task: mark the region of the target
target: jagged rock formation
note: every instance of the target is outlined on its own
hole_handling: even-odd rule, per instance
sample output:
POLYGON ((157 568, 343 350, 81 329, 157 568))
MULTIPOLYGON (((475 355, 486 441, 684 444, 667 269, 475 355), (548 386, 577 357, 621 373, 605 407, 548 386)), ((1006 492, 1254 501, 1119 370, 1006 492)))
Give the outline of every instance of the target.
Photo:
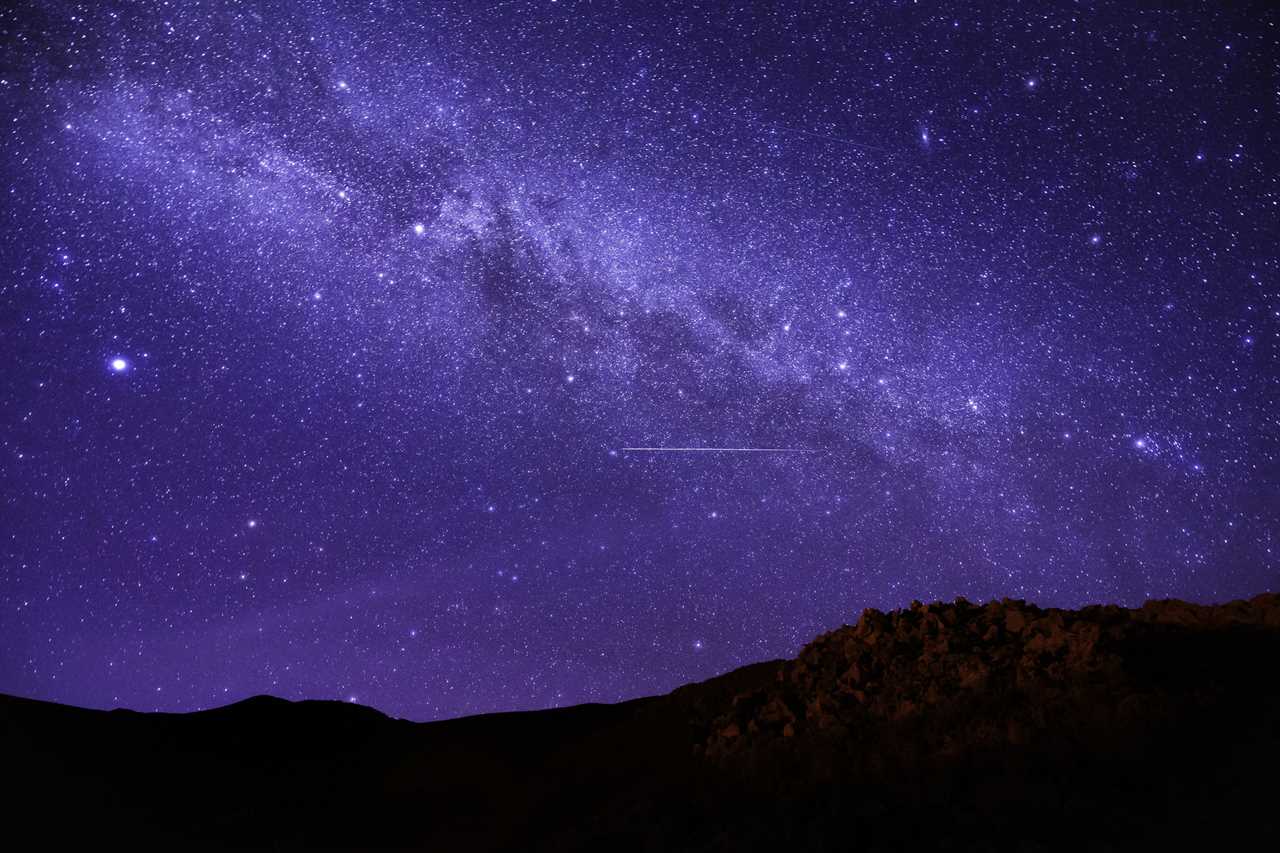
POLYGON ((1280 595, 1207 608, 1169 600, 1130 610, 1109 606, 1070 611, 1038 608, 1020 601, 920 605, 890 613, 867 611, 857 623, 816 638, 794 661, 761 663, 657 697, 629 702, 415 724, 337 702, 289 702, 264 696, 192 715, 100 712, 0 696, 0 801, 8 807, 6 837, 82 847, 113 841, 128 847, 411 848, 478 851, 523 850, 879 851, 896 850, 1062 851, 1233 848, 1280 833, 1275 767, 1280 766, 1280 595))
POLYGON ((861 744, 871 752, 853 758, 871 766, 891 761, 873 741, 895 728, 912 731, 913 743, 896 761, 941 760, 969 751, 1017 747, 1037 741, 1095 740, 1148 732, 1213 705, 1236 675, 1229 660, 1215 660, 1212 653, 1226 642, 1237 647, 1253 636, 1280 634, 1280 595, 1268 594, 1220 606, 1202 606, 1174 600, 1151 602, 1136 610, 1100 605, 1077 610, 1043 609, 1019 600, 1002 600, 979 606, 960 599, 950 604, 913 604, 911 608, 887 613, 868 608, 857 623, 819 636, 779 670, 775 684, 736 696, 730 709, 710 722, 704 752, 720 761, 765 750, 781 751, 786 740, 839 742, 849 754, 861 744))

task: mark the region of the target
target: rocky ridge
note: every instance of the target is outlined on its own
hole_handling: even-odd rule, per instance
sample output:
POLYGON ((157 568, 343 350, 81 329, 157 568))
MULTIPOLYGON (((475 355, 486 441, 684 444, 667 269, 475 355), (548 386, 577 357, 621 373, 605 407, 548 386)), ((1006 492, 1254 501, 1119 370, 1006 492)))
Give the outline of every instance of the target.
POLYGON ((662 695, 620 703, 413 723, 337 702, 291 702, 264 696, 189 715, 105 712, 0 695, 0 797, 14 817, 8 835, 80 848, 115 839, 130 848, 413 849, 469 850, 910 851, 1104 851, 1245 848, 1251 839, 1280 836, 1275 780, 1280 760, 1280 596, 1271 594, 1216 607, 1157 601, 1140 608, 1041 609, 1021 601, 932 603, 889 613, 867 610, 857 624, 820 636, 793 661, 765 661, 662 695))
POLYGON ((1253 634, 1272 643, 1280 633, 1280 594, 1263 594, 1248 600, 1208 607, 1175 600, 1150 602, 1136 609, 1100 605, 1071 610, 1038 607, 1021 600, 920 604, 893 613, 867 609, 856 624, 821 635, 780 668, 773 684, 736 695, 730 708, 707 722, 700 752, 722 762, 797 748, 801 742, 833 744, 873 767, 945 760, 971 752, 1035 743, 1069 746, 1154 732, 1214 705, 1215 699, 1239 674, 1217 652, 1230 654, 1253 634), (891 729, 905 733, 901 739, 885 736, 891 729))

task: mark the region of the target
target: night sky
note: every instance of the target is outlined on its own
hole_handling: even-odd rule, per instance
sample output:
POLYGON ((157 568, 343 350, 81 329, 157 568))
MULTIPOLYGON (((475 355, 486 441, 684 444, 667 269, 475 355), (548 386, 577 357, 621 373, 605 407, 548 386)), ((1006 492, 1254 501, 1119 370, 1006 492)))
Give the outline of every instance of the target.
POLYGON ((796 650, 819 632, 913 600, 1019 598, 1054 607, 1166 597, 1215 602, 1280 588, 1280 16, 1264 4, 984 3, 747 4, 182 2, 35 4, 0 13, 0 359, 0 691, 95 707, 192 710, 259 694, 353 700, 413 719, 632 698, 796 650))

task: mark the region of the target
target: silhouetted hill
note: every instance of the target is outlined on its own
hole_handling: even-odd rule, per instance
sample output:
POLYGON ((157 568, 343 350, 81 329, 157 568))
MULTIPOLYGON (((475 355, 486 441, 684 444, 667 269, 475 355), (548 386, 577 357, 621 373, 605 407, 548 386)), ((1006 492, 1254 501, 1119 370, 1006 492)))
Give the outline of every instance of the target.
POLYGON ((422 724, 392 719, 372 709, 340 702, 290 702, 265 695, 191 715, 103 712, 0 696, 6 836, 97 846, 418 847, 434 850, 1124 850, 1235 846, 1275 837, 1280 749, 1280 595, 1212 607, 1158 601, 1139 608, 1042 609, 1017 601, 920 605, 893 613, 865 612, 859 622, 816 638, 794 661, 759 663, 660 697, 536 712, 495 714, 422 724))

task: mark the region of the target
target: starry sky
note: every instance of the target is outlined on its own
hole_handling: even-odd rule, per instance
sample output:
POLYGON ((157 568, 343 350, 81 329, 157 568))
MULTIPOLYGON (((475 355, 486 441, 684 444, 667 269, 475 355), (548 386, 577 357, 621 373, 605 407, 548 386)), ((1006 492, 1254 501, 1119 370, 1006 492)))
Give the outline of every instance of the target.
POLYGON ((259 694, 355 700, 413 720, 643 696, 797 649, 819 632, 913 600, 1023 598, 1054 607, 1171 597, 1215 602, 1280 588, 1280 18, 1263 3, 952 3, 256 2, 24 3, 0 13, 0 359, 0 691, 95 707, 192 710, 259 694))

